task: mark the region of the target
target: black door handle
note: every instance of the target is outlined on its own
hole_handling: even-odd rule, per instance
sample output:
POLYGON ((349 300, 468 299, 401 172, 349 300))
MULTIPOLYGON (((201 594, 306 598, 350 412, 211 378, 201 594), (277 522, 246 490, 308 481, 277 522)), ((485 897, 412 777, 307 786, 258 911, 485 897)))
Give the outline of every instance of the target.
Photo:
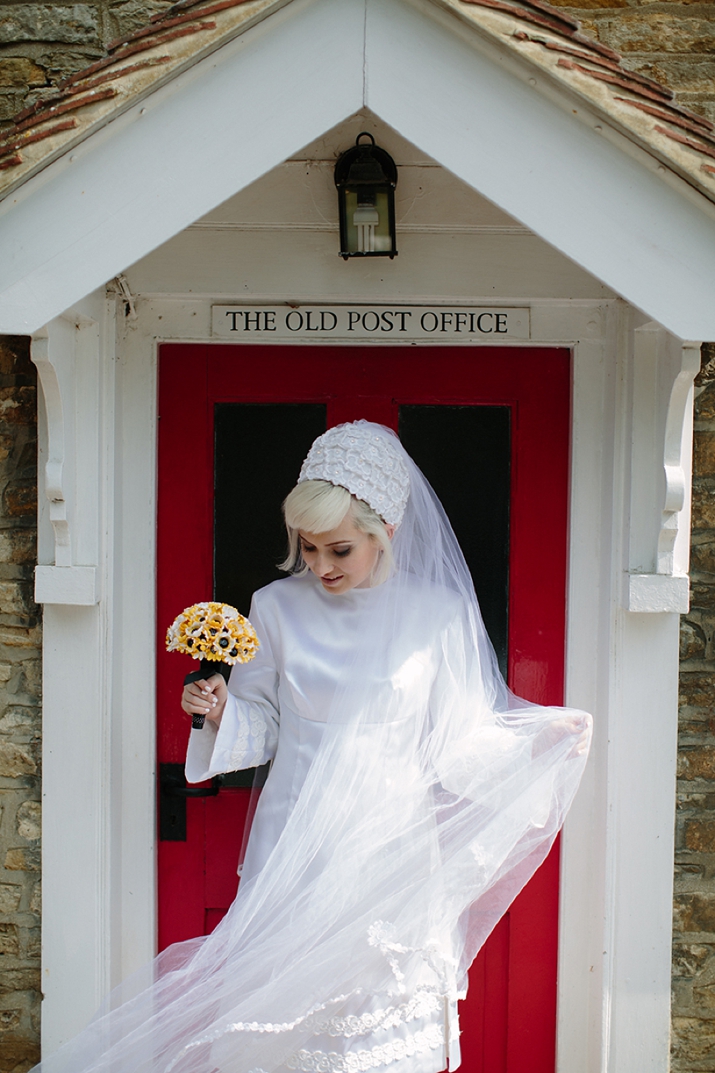
POLYGON ((178 798, 194 798, 216 796, 220 791, 220 784, 219 777, 216 776, 211 779, 212 784, 210 788, 182 786, 170 782, 162 782, 162 793, 169 797, 178 798))
POLYGON ((220 791, 220 781, 219 776, 213 777, 211 786, 207 788, 201 787, 187 786, 184 765, 175 763, 161 763, 159 774, 159 835, 161 840, 186 841, 186 799, 217 796, 220 791))

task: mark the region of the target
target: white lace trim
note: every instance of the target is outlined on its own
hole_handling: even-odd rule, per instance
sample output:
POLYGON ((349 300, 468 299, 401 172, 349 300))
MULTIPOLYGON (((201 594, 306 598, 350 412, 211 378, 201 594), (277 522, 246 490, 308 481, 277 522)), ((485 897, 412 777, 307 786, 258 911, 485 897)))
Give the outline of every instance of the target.
POLYGON ((369 1049, 343 1054, 332 1052, 300 1050, 286 1060, 286 1064, 289 1069, 298 1070, 302 1073, 361 1073, 430 1051, 444 1045, 444 1031, 442 1026, 431 1026, 404 1039, 392 1041, 369 1049))
MULTIPOLYGON (((390 1007, 361 1015, 325 1018, 318 1015, 327 1009, 328 1004, 315 1008, 306 1015, 291 1022, 283 1023, 239 1022, 231 1023, 204 1034, 185 1046, 166 1068, 165 1073, 169 1073, 188 1051, 207 1043, 211 1043, 230 1033, 286 1033, 302 1026, 315 1035, 321 1034, 348 1039, 369 1034, 375 1031, 390 1029, 427 1016, 441 1009, 445 997, 429 991, 419 990, 410 1001, 398 1006, 390 1007)), ((349 996, 342 996, 331 1001, 330 1005, 345 1002, 349 996)), ((414 1038, 418 1038, 422 1034, 418 1032, 414 1038)))
POLYGON ((262 755, 265 749, 267 730, 266 722, 262 715, 247 705, 245 709, 240 705, 237 710, 238 724, 238 733, 230 753, 230 762, 238 768, 246 759, 249 753, 256 757, 262 755))
POLYGON ((315 1034, 324 1034, 334 1037, 350 1038, 366 1035, 381 1029, 390 1029, 411 1021, 425 1017, 440 1009, 443 1001, 441 997, 433 993, 420 991, 410 1001, 401 1005, 359 1015, 352 1015, 321 1020, 315 1016, 309 1018, 305 1025, 315 1034))

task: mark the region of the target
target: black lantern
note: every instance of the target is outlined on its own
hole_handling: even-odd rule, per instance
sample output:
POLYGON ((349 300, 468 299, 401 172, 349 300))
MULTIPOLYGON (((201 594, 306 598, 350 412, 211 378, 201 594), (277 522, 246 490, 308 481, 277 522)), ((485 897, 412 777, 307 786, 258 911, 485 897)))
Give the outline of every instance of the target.
POLYGON ((395 224, 394 191, 397 180, 397 169, 394 161, 386 151, 376 146, 374 137, 368 132, 358 134, 354 147, 342 154, 336 164, 334 176, 338 192, 340 220, 340 255, 345 259, 358 256, 388 256, 392 259, 397 254, 395 224), (361 142, 367 138, 369 143, 361 142))

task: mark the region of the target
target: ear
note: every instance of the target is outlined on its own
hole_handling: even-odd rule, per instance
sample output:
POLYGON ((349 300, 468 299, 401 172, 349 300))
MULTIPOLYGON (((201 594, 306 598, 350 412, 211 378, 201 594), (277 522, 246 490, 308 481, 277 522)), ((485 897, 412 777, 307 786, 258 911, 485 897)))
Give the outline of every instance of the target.
POLYGON ((393 524, 384 523, 389 539, 392 540, 397 527, 393 524))

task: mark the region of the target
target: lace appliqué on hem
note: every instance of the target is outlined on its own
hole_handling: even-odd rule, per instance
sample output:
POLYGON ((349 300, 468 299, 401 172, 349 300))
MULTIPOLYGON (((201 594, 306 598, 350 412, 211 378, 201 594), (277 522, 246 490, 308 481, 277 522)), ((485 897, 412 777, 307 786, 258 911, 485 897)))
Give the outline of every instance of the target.
POLYGON ((400 1060, 422 1054, 444 1045, 444 1032, 441 1026, 432 1026, 405 1039, 392 1041, 369 1049, 343 1054, 332 1052, 300 1050, 286 1060, 287 1068, 307 1073, 363 1073, 400 1060))
MULTIPOLYGON (((419 991, 410 1001, 398 1006, 389 1007, 359 1016, 355 1015, 326 1018, 319 1015, 324 1006, 295 1021, 286 1023, 244 1022, 235 1022, 207 1033, 187 1044, 166 1068, 166 1073, 170 1072, 188 1051, 204 1044, 214 1042, 226 1035, 234 1033, 287 1033, 301 1026, 309 1030, 314 1036, 320 1034, 348 1039, 370 1034, 381 1029, 390 1029, 427 1016, 441 1008, 445 998, 432 992, 419 991)), ((344 1002, 348 996, 342 996, 332 1002, 344 1002)), ((416 1039, 425 1033, 418 1033, 412 1038, 416 1039)), ((318 1054, 324 1052, 297 1052, 318 1054)), ((249 1073, 263 1073, 259 1070, 249 1073)))
POLYGON ((248 756, 259 756, 264 753, 267 733, 267 728, 265 720, 259 713, 249 706, 245 708, 238 706, 238 733, 230 753, 230 762, 238 768, 242 766, 248 756))
POLYGON ((314 1034, 324 1034, 334 1037, 350 1038, 367 1035, 377 1030, 395 1028, 402 1024, 425 1017, 441 1008, 442 1000, 437 994, 421 992, 408 1002, 401 1005, 361 1015, 352 1015, 321 1020, 316 1017, 310 1018, 306 1024, 314 1034))

